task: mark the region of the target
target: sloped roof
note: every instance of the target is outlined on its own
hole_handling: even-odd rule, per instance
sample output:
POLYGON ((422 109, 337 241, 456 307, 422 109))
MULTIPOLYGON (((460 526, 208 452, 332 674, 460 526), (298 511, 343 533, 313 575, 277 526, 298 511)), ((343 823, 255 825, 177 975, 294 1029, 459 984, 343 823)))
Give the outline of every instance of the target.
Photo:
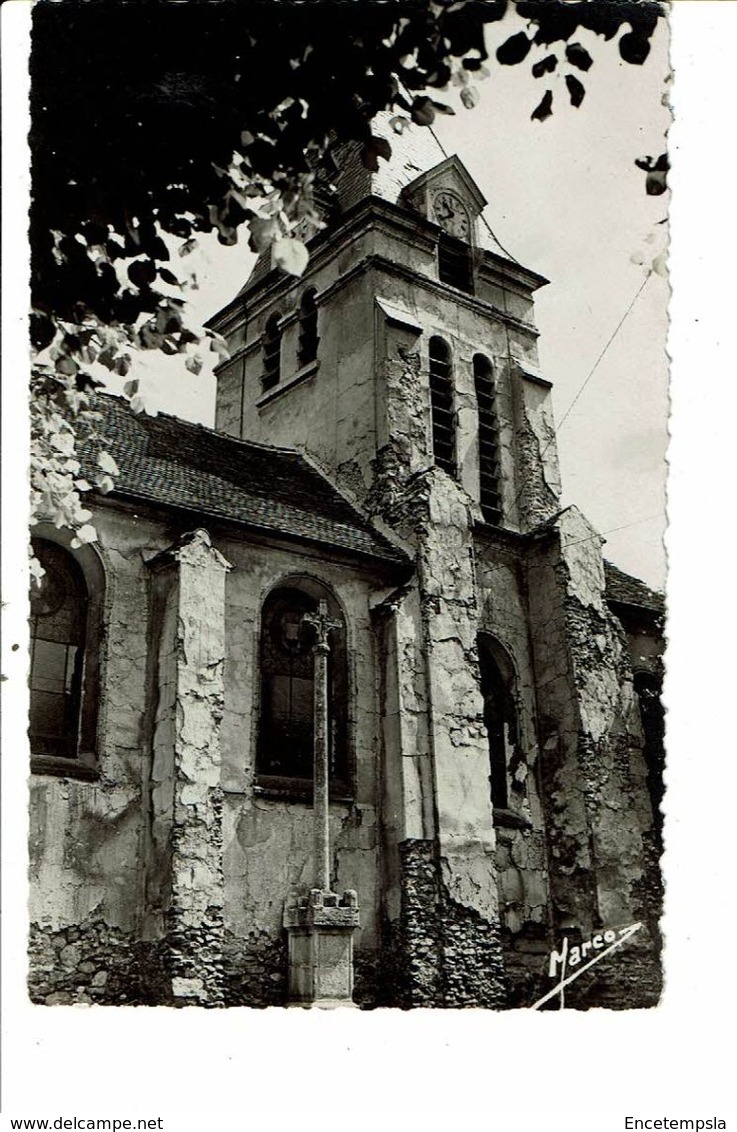
POLYGON ((612 564, 605 560, 604 564, 606 585, 606 596, 609 601, 645 609, 662 614, 665 609, 665 600, 663 595, 652 590, 642 581, 627 574, 612 564))
POLYGON ((369 522, 331 483, 298 452, 234 439, 211 429, 166 415, 133 414, 124 400, 101 395, 98 406, 103 418, 97 428, 105 447, 120 467, 110 499, 125 495, 160 505, 176 507, 244 525, 268 534, 318 543, 354 554, 395 563, 407 563, 407 556, 373 528, 369 522))

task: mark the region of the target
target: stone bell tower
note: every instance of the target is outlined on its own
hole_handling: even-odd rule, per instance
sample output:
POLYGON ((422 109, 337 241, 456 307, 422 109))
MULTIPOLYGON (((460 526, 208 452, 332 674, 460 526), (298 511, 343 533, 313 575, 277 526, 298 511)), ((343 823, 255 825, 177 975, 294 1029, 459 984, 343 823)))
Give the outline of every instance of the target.
POLYGON ((548 280, 512 261, 497 244, 482 216, 486 200, 458 157, 446 157, 429 130, 418 129, 396 137, 381 118, 374 130, 392 137, 393 157, 375 173, 362 166, 358 147, 345 146, 333 209, 325 229, 312 241, 309 267, 299 281, 281 274, 264 254, 240 294, 211 322, 227 338, 232 358, 219 369, 216 427, 241 438, 306 449, 354 499, 371 502, 396 463, 409 475, 435 463, 444 466, 477 506, 476 517, 516 531, 526 531, 556 511, 560 485, 548 383, 539 375, 532 295, 548 280))

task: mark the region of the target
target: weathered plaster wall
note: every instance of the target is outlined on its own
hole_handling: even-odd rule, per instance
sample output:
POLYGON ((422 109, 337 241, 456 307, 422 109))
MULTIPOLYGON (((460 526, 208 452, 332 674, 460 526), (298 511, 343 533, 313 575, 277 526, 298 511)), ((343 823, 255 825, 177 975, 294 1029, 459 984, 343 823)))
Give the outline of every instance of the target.
POLYGON ((101 555, 106 571, 105 616, 107 643, 104 649, 103 691, 98 708, 98 742, 99 780, 87 782, 44 775, 30 776, 29 919, 31 924, 29 988, 35 1000, 88 996, 94 1001, 129 1001, 132 988, 126 987, 124 974, 133 959, 138 931, 143 881, 142 730, 146 706, 147 619, 145 614, 147 574, 141 551, 161 548, 161 532, 145 522, 131 523, 129 518, 107 509, 97 520, 101 555))
POLYGON ((549 843, 550 880, 555 930, 580 931, 585 939, 592 930, 643 921, 646 925, 610 967, 608 980, 597 970, 597 988, 587 1000, 587 986, 577 986, 578 1001, 622 1006, 649 1005, 656 1001, 659 993, 658 926, 659 909, 650 850, 653 822, 647 787, 638 710, 633 690, 624 634, 604 602, 604 579, 599 537, 573 507, 559 516, 553 537, 542 545, 529 569, 530 613, 537 687, 543 782, 549 843))
POLYGON ((355 768, 355 792, 352 801, 331 802, 331 846, 336 890, 355 889, 359 892, 362 924, 355 941, 359 965, 366 965, 379 944, 377 926, 379 893, 378 784, 378 668, 369 609, 370 573, 349 569, 324 558, 255 545, 225 543, 222 550, 234 566, 226 585, 227 660, 225 674, 225 707, 222 732, 223 758, 225 907, 231 965, 243 978, 230 977, 241 1004, 265 1005, 283 995, 287 978, 282 923, 284 901, 290 892, 313 884, 312 815, 309 801, 274 796, 258 786, 255 761, 259 704, 258 655, 259 617, 264 598, 274 586, 296 576, 308 576, 331 588, 344 613, 349 648, 349 736, 355 768))
POLYGON ((400 462, 387 462, 388 473, 374 494, 375 506, 385 505, 384 517, 417 549, 417 576, 410 586, 384 604, 385 632, 393 643, 387 668, 384 728, 384 830, 387 840, 388 888, 384 911, 388 946, 395 951, 400 1000, 407 1004, 500 1005, 504 999, 495 861, 495 843, 489 787, 489 756, 480 689, 476 643, 478 622, 469 500, 461 486, 435 466, 407 477, 400 462), (406 648, 411 623, 424 660, 419 666, 414 651, 406 648), (427 756, 424 752, 425 733, 411 725, 418 707, 427 722, 427 756), (426 759, 432 782, 432 823, 427 803, 428 774, 416 774, 426 759), (394 708, 411 723, 399 727, 394 708))
MULTIPOLYGON (((561 484, 558 462, 556 436, 549 385, 528 376, 518 360, 510 360, 510 371, 516 422, 515 448, 517 457, 518 501, 521 530, 531 530, 552 517, 559 508, 561 484)), ((521 353, 512 354, 512 359, 518 359, 521 353)))
POLYGON ((508 810, 495 813, 497 874, 506 968, 510 999, 513 1005, 528 1005, 545 990, 542 979, 552 938, 543 804, 540 793, 535 690, 530 639, 532 627, 528 616, 524 550, 492 534, 478 534, 475 541, 476 573, 480 608, 479 631, 490 634, 505 650, 515 669, 514 696, 517 710, 518 738, 508 763, 508 810))
POLYGON ((377 993, 368 983, 377 971, 379 882, 378 791, 378 668, 369 599, 381 582, 381 571, 360 570, 308 553, 220 537, 215 541, 233 567, 219 595, 219 551, 192 543, 156 559, 174 540, 176 533, 140 516, 136 520, 106 508, 96 522, 108 566, 107 708, 100 719, 100 781, 91 783, 36 776, 32 779, 32 904, 34 969, 31 982, 38 1000, 86 996, 92 1001, 222 1001, 262 1004, 283 1000, 286 957, 282 925, 283 904, 290 891, 312 881, 312 816, 308 802, 254 792, 259 683, 257 673, 260 608, 268 590, 288 578, 307 575, 331 587, 344 613, 349 647, 349 730, 355 773, 353 799, 330 804, 335 886, 360 891, 362 926, 356 940, 359 997, 377 993), (115 957, 103 982, 103 955, 108 943, 115 957), (140 973, 126 982, 125 970, 135 962, 140 973))
POLYGON ((213 546, 206 530, 194 530, 148 564, 155 575, 167 579, 160 625, 154 623, 151 644, 158 656, 154 695, 159 702, 151 744, 153 751, 149 805, 152 844, 163 842, 169 883, 162 899, 172 997, 178 1001, 218 1006, 223 1001, 223 887, 220 725, 223 709, 223 670, 225 658, 224 580, 230 564, 213 546))

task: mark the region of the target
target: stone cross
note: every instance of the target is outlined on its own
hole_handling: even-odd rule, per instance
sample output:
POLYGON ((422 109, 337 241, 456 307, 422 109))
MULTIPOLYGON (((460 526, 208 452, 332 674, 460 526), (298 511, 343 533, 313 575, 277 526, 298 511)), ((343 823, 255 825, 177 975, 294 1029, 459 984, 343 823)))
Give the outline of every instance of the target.
POLYGON ((320 599, 317 614, 306 613, 301 620, 314 628, 316 636, 314 647, 314 748, 313 793, 315 878, 315 887, 324 892, 330 892, 329 800, 328 767, 328 695, 327 662, 329 653, 328 634, 331 630, 341 628, 341 623, 328 619, 327 602, 320 599))

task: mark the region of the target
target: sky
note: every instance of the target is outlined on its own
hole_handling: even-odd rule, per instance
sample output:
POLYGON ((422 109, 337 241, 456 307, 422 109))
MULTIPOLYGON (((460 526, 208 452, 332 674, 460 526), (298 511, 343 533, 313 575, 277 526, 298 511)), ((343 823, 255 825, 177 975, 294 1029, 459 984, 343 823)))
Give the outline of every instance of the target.
MULTIPOLYGON (((529 118, 552 77, 534 80, 529 67, 549 49, 534 51, 522 65, 502 68, 492 59, 497 44, 525 24, 513 11, 501 23, 489 25, 490 76, 476 83, 481 102, 471 111, 462 107, 453 88, 445 96, 457 109, 455 116, 437 116, 435 130, 446 152, 459 154, 488 200, 485 216, 499 240, 512 256, 552 281, 535 296, 542 373, 552 381, 563 485, 563 504, 576 503, 606 540, 605 557, 659 589, 665 582, 664 530, 668 394, 666 345, 668 284, 660 274, 646 278, 646 265, 666 244, 667 196, 647 197, 644 174, 633 164, 637 157, 662 153, 671 112, 662 102, 668 75, 668 32, 662 20, 649 59, 641 68, 621 62, 617 46, 582 30, 576 37, 590 52, 595 64, 583 78, 587 93, 579 109, 571 106, 561 77, 553 76, 554 114, 544 124, 529 118), (592 368, 636 295, 637 299, 593 373, 592 368)), ((150 406, 211 425, 214 419, 214 378, 206 369, 196 378, 185 371, 180 359, 165 359, 157 352, 146 358, 139 371, 150 406)), ((197 274, 199 290, 190 294, 193 319, 203 321, 239 291, 254 262, 244 239, 233 248, 222 248, 214 238, 204 238, 188 262, 197 274)))

